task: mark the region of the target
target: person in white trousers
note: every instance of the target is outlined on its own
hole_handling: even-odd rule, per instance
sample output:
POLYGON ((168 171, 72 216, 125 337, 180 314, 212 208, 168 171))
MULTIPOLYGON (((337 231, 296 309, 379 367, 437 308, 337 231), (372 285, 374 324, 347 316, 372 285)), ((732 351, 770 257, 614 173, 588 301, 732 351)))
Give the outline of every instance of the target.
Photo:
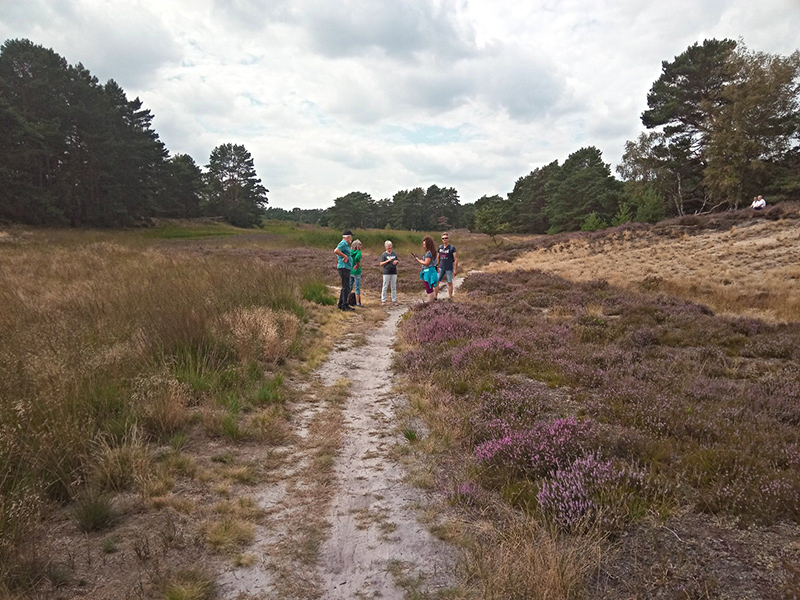
POLYGON ((380 258, 380 266, 382 267, 383 279, 381 297, 381 304, 385 306, 387 298, 387 288, 391 285, 391 298, 394 305, 397 305, 397 265, 399 261, 396 254, 393 250, 393 243, 388 239, 385 243, 385 249, 380 258))

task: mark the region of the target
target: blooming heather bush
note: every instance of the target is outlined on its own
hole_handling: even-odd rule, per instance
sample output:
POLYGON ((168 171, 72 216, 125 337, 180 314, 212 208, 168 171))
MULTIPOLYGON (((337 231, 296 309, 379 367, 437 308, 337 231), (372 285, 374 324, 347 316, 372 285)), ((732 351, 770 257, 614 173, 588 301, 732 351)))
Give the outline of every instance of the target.
MULTIPOLYGON (((465 282, 470 308, 456 314, 493 332, 489 340, 470 339, 455 348, 443 348, 446 335, 430 350, 411 349, 401 360, 457 395, 450 424, 474 444, 475 455, 490 477, 541 478, 558 469, 565 471, 588 452, 642 464, 665 477, 674 499, 701 510, 752 521, 773 523, 780 519, 800 520, 791 503, 800 485, 794 483, 800 461, 800 418, 799 325, 765 324, 755 320, 715 316, 707 307, 661 294, 656 297, 618 291, 602 283, 574 284, 558 277, 532 270, 509 273, 471 275, 465 282), (515 389, 506 375, 523 374, 551 385, 570 385, 583 411, 604 430, 627 433, 626 442, 614 435, 589 435, 572 450, 551 441, 545 431, 550 425, 535 422, 546 412, 515 389), (566 458, 554 459, 553 448, 560 448, 566 458)), ((405 326, 414 325, 418 317, 415 313, 405 326)))
POLYGON ((478 501, 480 497, 481 489, 478 485, 472 482, 459 482, 454 489, 448 492, 446 496, 448 501, 454 504, 461 504, 469 506, 474 506, 478 501))
POLYGON ((554 470, 568 465, 577 457, 587 452, 594 438, 593 422, 588 420, 578 420, 574 416, 562 419, 557 419, 550 423, 539 423, 534 427, 526 431, 517 432, 511 431, 504 437, 483 442, 476 447, 475 454, 478 461, 489 466, 501 467, 522 476, 541 477, 554 470))
POLYGON ((644 475, 642 471, 615 467, 612 462, 600 459, 597 454, 593 453, 585 457, 576 459, 570 466, 556 470, 551 478, 541 483, 537 496, 538 506, 543 515, 559 527, 568 531, 584 530, 596 526, 606 531, 617 529, 626 521, 630 511, 628 506, 635 498, 644 483, 644 475))
POLYGON ((512 432, 529 429, 535 425, 542 412, 542 406, 547 402, 549 390, 539 383, 523 380, 501 379, 499 387, 481 394, 477 406, 470 415, 469 420, 477 440, 484 441, 488 439, 504 437, 512 432))
POLYGON ((470 363, 478 359, 486 366, 501 363, 505 360, 512 359, 516 359, 523 356, 525 352, 512 342, 504 338, 496 336, 469 342, 464 347, 453 353, 451 360, 453 367, 460 367, 470 363))
POLYGON ((755 385, 753 401, 755 405, 763 408, 780 421, 793 425, 800 425, 800 377, 795 378, 785 376, 783 377, 771 377, 755 385))
POLYGON ((464 338, 471 338, 484 335, 487 331, 482 318, 481 311, 474 309, 467 305, 459 304, 436 305, 427 308, 420 316, 415 316, 404 330, 404 337, 408 342, 422 344, 438 344, 464 338))
POLYGON ((761 358, 794 359, 798 358, 798 346, 800 343, 800 334, 796 331, 791 332, 777 332, 770 335, 760 335, 754 336, 747 341, 741 352, 741 356, 761 358))

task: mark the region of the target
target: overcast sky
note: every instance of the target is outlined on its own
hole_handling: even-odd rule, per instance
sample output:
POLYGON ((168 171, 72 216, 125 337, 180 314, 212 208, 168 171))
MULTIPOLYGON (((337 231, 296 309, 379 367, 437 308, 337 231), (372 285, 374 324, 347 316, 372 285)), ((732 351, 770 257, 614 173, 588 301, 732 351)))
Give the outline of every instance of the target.
POLYGON ((80 62, 102 81, 113 77, 131 98, 139 96, 155 115, 154 126, 172 153, 187 153, 204 166, 214 145, 229 142, 244 144, 252 155, 273 207, 329 207, 336 197, 360 190, 379 200, 403 189, 434 184, 457 188, 463 204, 494 193, 506 196, 520 176, 587 145, 596 145, 613 168, 623 152, 624 142, 639 135, 648 89, 659 76, 662 64, 703 38, 741 38, 750 49, 786 55, 800 48, 800 0, 441 0, 0 0, 0 40, 24 37, 55 50, 73 64, 80 62))

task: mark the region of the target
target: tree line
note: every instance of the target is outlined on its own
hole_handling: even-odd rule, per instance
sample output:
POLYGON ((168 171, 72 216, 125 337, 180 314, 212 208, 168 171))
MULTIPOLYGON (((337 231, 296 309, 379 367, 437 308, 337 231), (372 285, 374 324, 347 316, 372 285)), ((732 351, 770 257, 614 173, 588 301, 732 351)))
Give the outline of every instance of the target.
POLYGON ((152 217, 194 217, 204 215, 221 216, 235 225, 248 226, 260 224, 267 193, 257 176, 250 153, 241 144, 221 144, 212 151, 205 173, 186 153, 171 156, 152 125, 153 115, 138 98, 131 100, 113 79, 102 85, 82 64, 71 65, 54 51, 24 39, 6 41, 0 48, 0 221, 37 225, 122 226, 139 224, 152 217))
POLYGON ((626 142, 624 155, 616 170, 621 179, 617 179, 595 146, 584 147, 569 155, 562 164, 556 160, 519 178, 507 196, 485 196, 470 204, 460 205, 456 191, 447 187, 449 202, 440 206, 441 187, 398 192, 393 198, 375 201, 365 193, 355 192, 337 199, 331 209, 310 211, 297 210, 272 213, 272 218, 343 225, 350 214, 352 226, 370 226, 433 229, 440 225, 464 226, 493 235, 501 232, 550 233, 582 229, 592 230, 633 221, 654 222, 665 217, 744 206, 757 194, 766 194, 774 201, 799 197, 800 186, 800 52, 782 56, 750 51, 736 40, 709 40, 694 44, 670 62, 663 61, 661 77, 652 84, 641 120, 648 130, 636 140, 626 142))
POLYGON ((153 216, 171 217, 220 216, 238 226, 257 226, 263 218, 289 220, 335 227, 386 227, 419 230, 465 227, 494 235, 501 232, 550 233, 580 229, 591 230, 632 221, 656 221, 666 216, 740 207, 756 194, 766 194, 772 201, 797 197, 800 190, 800 52, 783 56, 751 51, 735 40, 711 40, 694 44, 672 61, 662 61, 662 73, 651 87, 641 120, 647 131, 627 143, 615 176, 597 148, 589 145, 572 153, 560 165, 557 159, 519 178, 507 196, 486 196, 463 206, 455 188, 434 186, 397 191, 391 198, 374 199, 366 192, 352 192, 337 198, 329 209, 267 208, 266 190, 258 178, 249 152, 241 145, 223 144, 214 149, 203 171, 188 154, 170 155, 151 125, 153 117, 137 98, 131 101, 112 79, 103 85, 80 64, 71 67, 58 54, 26 40, 9 40, 0 49, 0 221, 100 226, 132 225, 153 216))

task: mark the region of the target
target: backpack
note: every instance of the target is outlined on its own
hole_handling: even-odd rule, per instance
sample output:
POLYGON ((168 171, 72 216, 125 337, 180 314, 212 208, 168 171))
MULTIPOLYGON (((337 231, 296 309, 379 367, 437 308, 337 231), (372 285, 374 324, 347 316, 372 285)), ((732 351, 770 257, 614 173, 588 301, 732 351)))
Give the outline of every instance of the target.
POLYGON ((348 305, 351 306, 355 306, 356 304, 356 293, 351 291, 348 298, 348 305))

